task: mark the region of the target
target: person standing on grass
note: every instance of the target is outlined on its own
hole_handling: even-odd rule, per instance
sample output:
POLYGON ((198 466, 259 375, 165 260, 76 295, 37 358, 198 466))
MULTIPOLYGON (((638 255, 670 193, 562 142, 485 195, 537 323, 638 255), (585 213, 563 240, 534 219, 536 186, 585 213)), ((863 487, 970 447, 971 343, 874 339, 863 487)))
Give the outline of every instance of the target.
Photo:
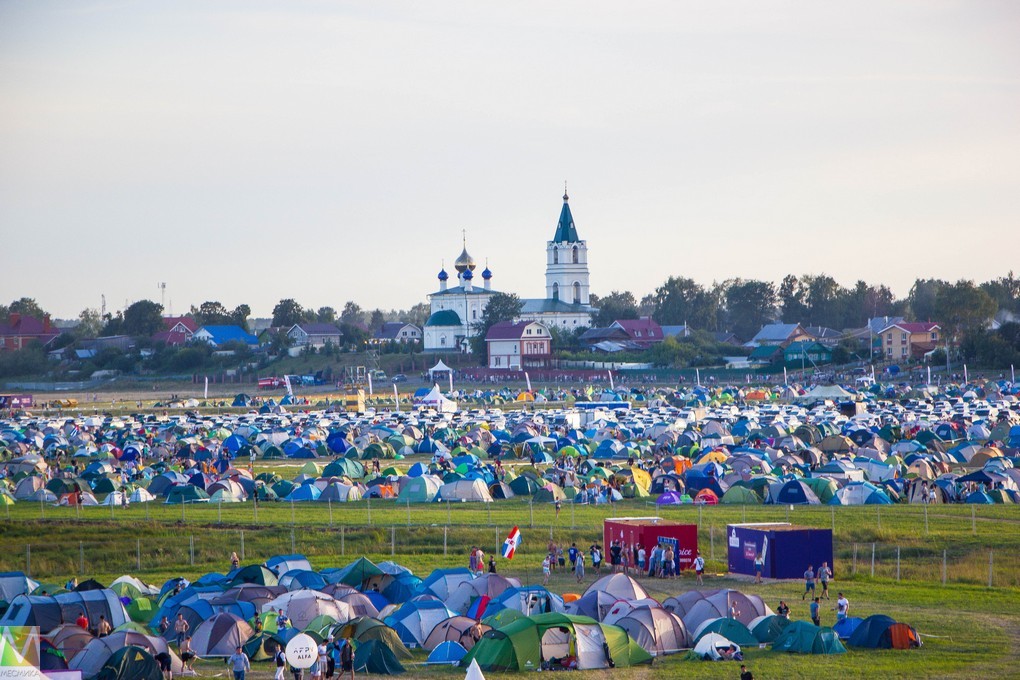
POLYGON ((235 550, 234 552, 231 553, 230 558, 231 570, 236 570, 239 566, 239 558, 235 550))
POLYGON ((191 636, 186 636, 182 643, 179 646, 179 654, 182 661, 185 671, 192 671, 192 664, 197 655, 191 650, 191 636))
POLYGON ((551 559, 548 554, 542 562, 543 580, 543 586, 548 585, 551 573, 550 565, 551 559))
POLYGON ((837 614, 837 621, 841 621, 846 619, 848 615, 850 603, 841 591, 838 595, 836 610, 837 614))
POLYGON ((475 574, 479 576, 483 573, 485 564, 485 556, 484 551, 479 547, 477 551, 476 564, 477 570, 475 574))
POLYGON ((242 651, 242 647, 238 646, 235 651, 236 652, 227 659, 228 663, 232 668, 234 680, 245 680, 246 673, 250 668, 250 663, 247 657, 242 651))
POLYGON ((813 569, 813 565, 809 565, 807 569, 804 573, 805 591, 802 595, 802 600, 804 600, 808 594, 814 596, 815 588, 815 573, 813 569))
POLYGON ((575 560, 575 574, 576 580, 579 584, 584 578, 585 571, 584 568, 584 553, 578 550, 575 560))
POLYGON ((695 571, 698 585, 704 585, 703 580, 703 576, 705 569, 705 561, 698 550, 693 564, 695 571))
POLYGON ((754 560, 755 578, 754 584, 762 584, 762 575, 764 568, 764 556, 759 552, 757 552, 754 560))
POLYGON ((574 572, 576 563, 577 556, 579 552, 576 547, 576 543, 572 543, 568 551, 568 555, 571 569, 574 572))
POLYGON ((820 626, 820 597, 815 597, 812 601, 810 605, 810 617, 815 626, 820 626))
POLYGON ((829 581, 832 576, 832 571, 824 560, 818 571, 817 575, 822 587, 821 597, 827 600, 830 599, 828 589, 829 581))
POLYGON ((340 650, 340 656, 341 672, 339 677, 342 678, 346 675, 353 680, 354 676, 354 652, 351 640, 346 640, 340 650))
POLYGON ((638 572, 642 574, 645 573, 646 561, 647 553, 645 548, 642 546, 638 549, 637 558, 637 566, 638 572))
POLYGON ((562 502, 558 499, 556 499, 554 504, 555 510, 555 516, 557 520, 559 518, 562 507, 562 502))
POLYGON ((493 574, 497 574, 497 568, 494 556, 490 556, 488 563, 488 573, 493 574))

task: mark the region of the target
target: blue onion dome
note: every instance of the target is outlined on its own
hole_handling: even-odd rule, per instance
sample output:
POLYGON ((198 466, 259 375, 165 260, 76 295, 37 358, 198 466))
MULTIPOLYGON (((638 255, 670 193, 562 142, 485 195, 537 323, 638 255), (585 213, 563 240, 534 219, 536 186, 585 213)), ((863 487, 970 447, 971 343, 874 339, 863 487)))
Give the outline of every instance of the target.
POLYGON ((483 270, 482 274, 482 278, 486 280, 490 280, 492 277, 492 273, 488 267, 487 267, 483 270))
POLYGON ((441 281, 447 281, 449 278, 449 276, 445 269, 446 268, 442 268, 438 275, 438 280, 441 281))
POLYGON ((462 278, 466 280, 469 280, 473 279, 473 273, 471 269, 467 269, 462 273, 462 278))

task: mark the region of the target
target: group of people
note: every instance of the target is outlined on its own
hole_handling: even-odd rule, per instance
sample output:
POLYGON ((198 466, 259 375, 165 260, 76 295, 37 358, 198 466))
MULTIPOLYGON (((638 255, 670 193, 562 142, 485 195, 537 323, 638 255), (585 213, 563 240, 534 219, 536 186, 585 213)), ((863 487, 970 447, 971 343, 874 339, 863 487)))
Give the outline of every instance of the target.
MULTIPOLYGON (((612 572, 635 576, 646 575, 650 578, 675 579, 679 577, 676 549, 668 542, 658 543, 650 552, 642 545, 621 540, 613 540, 608 551, 608 558, 612 572)), ((601 576, 603 565, 606 559, 606 552, 598 541, 592 543, 587 550, 579 549, 575 541, 564 554, 563 548, 550 539, 542 563, 543 585, 547 585, 553 572, 567 568, 569 559, 569 569, 579 583, 584 579, 588 560, 596 576, 601 576)), ((698 584, 702 586, 706 562, 698 551, 692 564, 698 584)))
POLYGON ((472 546, 469 555, 469 569, 473 575, 482 575, 487 569, 488 573, 494 574, 497 573, 497 567, 494 555, 490 555, 486 564, 484 551, 479 546, 472 546))

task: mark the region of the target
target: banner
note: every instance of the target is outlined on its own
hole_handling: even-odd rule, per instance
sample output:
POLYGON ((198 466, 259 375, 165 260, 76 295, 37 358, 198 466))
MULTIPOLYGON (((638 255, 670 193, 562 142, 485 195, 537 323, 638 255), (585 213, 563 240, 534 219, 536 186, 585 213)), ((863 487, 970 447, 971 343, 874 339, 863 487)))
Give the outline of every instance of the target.
POLYGON ((513 559, 515 552, 521 541, 521 533, 516 525, 510 532, 503 545, 502 552, 503 557, 509 560, 513 559))

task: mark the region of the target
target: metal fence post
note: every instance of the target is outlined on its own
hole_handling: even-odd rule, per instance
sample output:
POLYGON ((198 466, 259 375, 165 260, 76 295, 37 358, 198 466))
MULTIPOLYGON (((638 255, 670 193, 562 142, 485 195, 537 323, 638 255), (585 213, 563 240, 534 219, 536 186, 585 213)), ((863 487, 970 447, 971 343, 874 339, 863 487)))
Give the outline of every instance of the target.
POLYGON ((395 526, 391 526, 391 556, 395 555, 395 526))
POLYGON ((993 587, 993 550, 990 550, 989 555, 989 572, 988 587, 991 588, 993 587))
POLYGON ((444 526, 443 530, 444 534, 443 541, 443 553, 444 557, 448 555, 448 526, 444 526))
POLYGON ((372 524, 371 505, 371 498, 370 496, 367 503, 368 523, 371 527, 372 524))
POLYGON ((574 514, 575 508, 575 504, 573 500, 571 502, 571 530, 575 529, 575 518, 574 514))
POLYGON ((345 528, 342 524, 340 528, 341 548, 341 556, 345 555, 345 528))
POLYGON ((189 536, 190 554, 190 565, 193 566, 195 565, 194 536, 193 535, 189 536))
POLYGON ((927 504, 923 504, 924 515, 925 523, 925 534, 928 535, 929 533, 928 509, 927 504))
POLYGON ((710 559, 714 560, 714 524, 710 526, 710 559))
POLYGON ((222 501, 218 501, 217 504, 217 522, 218 524, 222 524, 222 501))
POLYGON ((79 541, 79 574, 83 576, 85 572, 84 565, 84 553, 83 542, 79 541))
POLYGON ((240 532, 240 556, 241 560, 245 560, 245 545, 244 532, 242 529, 240 532))
POLYGON ((411 517, 410 502, 409 499, 406 505, 407 515, 407 525, 411 527, 411 517))
POLYGON ((31 544, 26 544, 26 576, 31 576, 31 544))
POLYGON ((880 531, 881 529, 881 514, 880 505, 876 505, 876 509, 877 527, 880 531))
POLYGON ((291 553, 296 555, 296 542, 295 531, 292 526, 290 534, 291 540, 291 553))
POLYGON ((943 552, 942 575, 942 584, 945 585, 947 580, 947 550, 944 549, 943 552))
POLYGON ((831 528, 834 534, 835 532, 835 511, 834 506, 830 506, 831 514, 831 528))
POLYGON ((333 525, 333 519, 331 499, 328 499, 328 510, 329 524, 329 528, 332 529, 333 525))
POLYGON ((853 547, 853 566, 852 572, 855 576, 857 572, 857 566, 858 544, 854 542, 853 547))
POLYGON ((529 507, 530 521, 530 525, 533 529, 534 525, 533 502, 534 501, 529 499, 529 507))
POLYGON ((871 578, 874 578, 875 572, 875 561, 876 545, 873 541, 872 547, 871 566, 871 578))
POLYGON ((452 517, 451 504, 449 500, 448 499, 446 503, 447 507, 448 521, 448 525, 453 522, 452 521, 452 517))
POLYGON ((976 536, 976 507, 973 505, 971 505, 972 515, 972 534, 976 536))
POLYGON ((295 501, 293 499, 291 502, 292 520, 292 524, 296 524, 296 522, 295 501))
POLYGON ((182 523, 186 523, 186 516, 185 512, 186 504, 182 499, 181 505, 182 511, 182 520, 181 518, 182 523))
POLYGON ((141 571, 141 558, 140 539, 136 539, 136 567, 138 571, 141 571))
POLYGON ((900 555, 901 551, 900 546, 897 546, 897 559, 896 576, 896 580, 899 581, 901 580, 901 564, 900 555))

